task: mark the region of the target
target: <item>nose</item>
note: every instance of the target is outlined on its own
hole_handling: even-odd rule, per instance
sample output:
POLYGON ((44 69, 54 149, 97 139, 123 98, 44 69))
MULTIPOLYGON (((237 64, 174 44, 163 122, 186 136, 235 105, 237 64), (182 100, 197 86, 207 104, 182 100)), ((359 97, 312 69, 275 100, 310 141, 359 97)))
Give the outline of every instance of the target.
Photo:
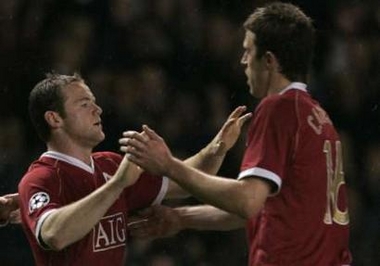
POLYGON ((101 107, 95 103, 94 104, 95 110, 99 115, 102 114, 103 111, 101 107))

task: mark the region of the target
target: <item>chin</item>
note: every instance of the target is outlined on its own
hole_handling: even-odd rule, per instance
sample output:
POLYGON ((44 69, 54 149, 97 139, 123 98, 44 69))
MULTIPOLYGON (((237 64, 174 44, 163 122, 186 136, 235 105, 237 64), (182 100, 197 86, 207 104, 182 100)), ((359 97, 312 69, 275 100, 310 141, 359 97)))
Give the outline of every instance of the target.
POLYGON ((93 139, 92 146, 91 144, 92 148, 93 148, 97 146, 104 141, 105 137, 103 133, 102 137, 98 137, 95 139, 93 139))
POLYGON ((105 138, 105 135, 102 131, 100 138, 100 141, 98 142, 102 142, 105 138))
POLYGON ((97 135, 96 138, 94 135, 94 141, 98 142, 96 143, 98 144, 102 142, 103 140, 104 142, 105 136, 105 135, 102 131, 102 133, 97 135))
POLYGON ((249 85, 249 92, 253 97, 257 97, 258 95, 257 96, 257 91, 254 86, 253 87, 250 83, 249 85))
POLYGON ((250 90, 250 93, 254 98, 261 99, 265 97, 265 95, 261 94, 259 91, 255 90, 250 90))

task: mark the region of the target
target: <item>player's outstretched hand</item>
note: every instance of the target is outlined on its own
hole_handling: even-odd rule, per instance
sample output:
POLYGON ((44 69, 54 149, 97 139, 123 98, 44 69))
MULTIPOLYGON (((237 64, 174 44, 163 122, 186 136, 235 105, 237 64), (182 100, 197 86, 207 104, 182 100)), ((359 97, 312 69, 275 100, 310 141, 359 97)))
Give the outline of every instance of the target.
POLYGON ((167 173, 170 160, 173 158, 170 150, 163 139, 156 133, 151 129, 145 125, 143 127, 143 134, 135 131, 128 131, 123 133, 123 138, 119 140, 120 146, 121 144, 120 150, 129 154, 129 160, 134 163, 138 165, 147 171, 154 174, 160 175, 164 175, 167 173))
POLYGON ((12 193, 14 194, 9 194, 2 196, 0 196, 0 226, 4 226, 9 223, 16 224, 17 224, 21 223, 21 219, 19 209, 19 205, 18 201, 19 197, 18 193, 12 193))
POLYGON ((233 147, 240 135, 242 126, 252 117, 252 113, 248 113, 244 114, 246 110, 246 106, 239 106, 231 113, 220 130, 214 138, 211 143, 216 147, 216 153, 223 155, 230 149, 233 147))
POLYGON ((128 228, 132 236, 139 238, 153 239, 158 238, 170 237, 176 234, 181 230, 181 226, 180 217, 176 210, 172 208, 160 205, 154 205, 144 210, 139 212, 139 214, 130 218, 128 224, 128 228))

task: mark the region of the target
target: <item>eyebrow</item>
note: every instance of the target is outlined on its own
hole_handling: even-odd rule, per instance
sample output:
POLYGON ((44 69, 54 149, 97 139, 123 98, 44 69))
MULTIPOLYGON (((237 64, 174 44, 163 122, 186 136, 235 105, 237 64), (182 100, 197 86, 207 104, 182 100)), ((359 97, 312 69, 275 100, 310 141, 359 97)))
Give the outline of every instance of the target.
POLYGON ((88 96, 84 97, 78 99, 74 101, 75 103, 79 102, 88 101, 94 101, 95 103, 96 99, 95 97, 86 97, 88 96))

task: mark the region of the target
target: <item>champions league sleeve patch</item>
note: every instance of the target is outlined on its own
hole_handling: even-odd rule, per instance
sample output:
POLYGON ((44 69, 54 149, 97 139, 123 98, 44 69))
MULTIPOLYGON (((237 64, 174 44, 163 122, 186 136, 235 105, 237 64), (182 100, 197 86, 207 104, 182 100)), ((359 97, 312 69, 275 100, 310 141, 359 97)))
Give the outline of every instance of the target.
POLYGON ((29 203, 29 213, 31 213, 40 208, 47 205, 50 201, 50 198, 48 194, 44 192, 37 192, 30 198, 29 203))

